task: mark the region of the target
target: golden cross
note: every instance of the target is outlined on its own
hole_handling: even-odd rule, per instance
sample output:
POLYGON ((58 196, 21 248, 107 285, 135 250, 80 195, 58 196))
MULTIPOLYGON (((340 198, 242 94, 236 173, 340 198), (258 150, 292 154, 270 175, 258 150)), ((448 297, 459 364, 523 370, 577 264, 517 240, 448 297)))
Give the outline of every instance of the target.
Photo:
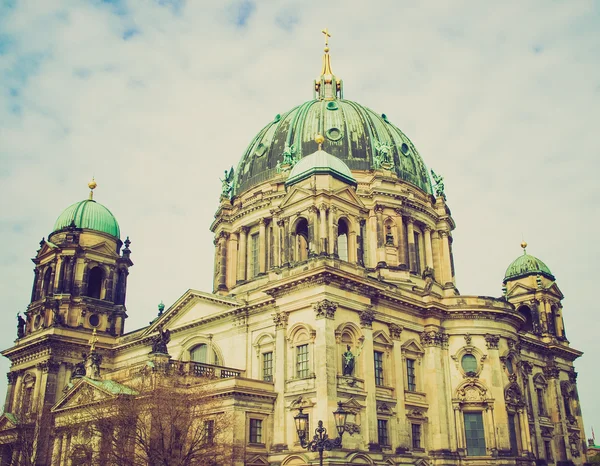
POLYGON ((329 33, 327 28, 326 28, 322 30, 322 32, 325 36, 325 46, 328 47, 328 38, 332 36, 329 33))

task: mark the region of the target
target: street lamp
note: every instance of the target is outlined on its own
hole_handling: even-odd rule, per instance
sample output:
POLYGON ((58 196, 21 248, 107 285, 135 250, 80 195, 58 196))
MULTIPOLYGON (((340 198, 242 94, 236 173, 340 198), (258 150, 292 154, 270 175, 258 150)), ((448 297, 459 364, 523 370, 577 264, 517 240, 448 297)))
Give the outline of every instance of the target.
POLYGON ((323 451, 341 448, 342 444, 342 437, 345 428, 348 412, 343 409, 342 403, 338 401, 338 407, 333 413, 337 429, 338 437, 334 439, 330 439, 325 428, 323 426, 323 421, 319 420, 312 440, 306 441, 309 434, 309 422, 308 424, 309 415, 303 412, 303 408, 299 408, 299 413, 294 417, 297 433, 302 447, 314 452, 319 451, 320 465, 323 466, 323 451))

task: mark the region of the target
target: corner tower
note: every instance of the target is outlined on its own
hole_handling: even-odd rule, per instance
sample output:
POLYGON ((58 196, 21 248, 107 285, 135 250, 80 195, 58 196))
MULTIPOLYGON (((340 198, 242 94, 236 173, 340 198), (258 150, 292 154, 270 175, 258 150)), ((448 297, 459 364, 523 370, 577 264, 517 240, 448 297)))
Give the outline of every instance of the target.
POLYGON ((107 208, 93 199, 93 190, 97 187, 93 179, 89 184, 90 191, 89 198, 75 203, 65 209, 58 218, 47 240, 42 239, 35 258, 34 280, 30 304, 26 312, 26 322, 24 328, 19 330, 19 338, 50 328, 96 329, 97 332, 117 336, 122 334, 126 313, 125 304, 128 270, 133 264, 130 258, 129 238, 123 243, 120 239, 120 230, 117 220, 107 208))

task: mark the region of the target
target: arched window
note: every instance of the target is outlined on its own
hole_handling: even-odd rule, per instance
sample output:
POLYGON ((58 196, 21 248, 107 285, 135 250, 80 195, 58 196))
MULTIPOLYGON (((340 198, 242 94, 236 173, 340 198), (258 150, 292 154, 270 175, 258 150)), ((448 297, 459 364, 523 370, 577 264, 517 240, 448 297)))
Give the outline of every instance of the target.
POLYGON ((42 297, 44 297, 48 296, 52 294, 52 268, 48 267, 45 272, 44 275, 42 287, 42 297))
POLYGON ((117 273, 117 282, 116 291, 115 304, 121 305, 125 303, 126 281, 127 272, 123 269, 119 269, 117 273))
POLYGON ((208 364, 221 365, 217 354, 213 349, 213 361, 211 362, 208 357, 209 353, 208 345, 204 344, 200 344, 190 349, 190 360, 194 362, 200 362, 198 363, 208 364))
POLYGON ((518 311, 525 319, 526 320, 521 329, 527 332, 532 332, 534 328, 532 312, 528 306, 523 305, 518 308, 518 311))
POLYGON ((552 306, 549 314, 548 315, 547 321, 548 329, 548 333, 553 334, 551 335, 556 335, 556 315, 555 308, 556 307, 552 306))
POLYGON ((31 373, 25 375, 23 379, 22 393, 21 406, 21 411, 23 414, 35 411, 34 410, 32 405, 33 399, 33 394, 35 386, 36 379, 31 373))
POLYGON ((347 222, 341 218, 338 222, 338 231, 337 244, 338 256, 341 260, 348 261, 348 235, 349 231, 347 222))
POLYGON ((104 272, 102 268, 96 265, 89 273, 88 280, 88 289, 87 296, 98 299, 101 299, 101 295, 104 278, 104 272))
POLYGON ((308 259, 308 250, 309 246, 308 235, 308 223, 306 219, 302 218, 297 222, 295 231, 296 239, 296 252, 295 256, 297 261, 300 262, 308 259))

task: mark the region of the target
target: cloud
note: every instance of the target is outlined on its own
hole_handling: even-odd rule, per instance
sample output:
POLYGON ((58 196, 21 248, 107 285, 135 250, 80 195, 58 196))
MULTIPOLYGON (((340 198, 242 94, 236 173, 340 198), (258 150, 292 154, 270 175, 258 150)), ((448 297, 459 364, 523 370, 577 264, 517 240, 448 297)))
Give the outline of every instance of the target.
POLYGON ((597 214, 599 141, 596 135, 600 112, 599 19, 592 3, 508 2, 436 2, 431 4, 391 1, 371 2, 258 2, 146 1, 86 2, 26 0, 0 3, 0 242, 0 288, 7 312, 0 315, 1 339, 8 348, 14 339, 14 314, 27 308, 32 278, 30 259, 64 207, 87 196, 86 182, 94 174, 99 185, 95 197, 118 217, 123 235, 130 235, 134 265, 129 278, 127 330, 143 325, 154 316, 160 299, 172 304, 187 288, 212 289, 212 238, 207 229, 217 208, 222 170, 236 165, 250 140, 273 117, 312 97, 312 80, 319 74, 323 42, 321 29, 329 27, 333 70, 344 79, 345 97, 385 114, 411 138, 427 164, 445 177, 447 197, 457 224, 453 243, 460 292, 498 296, 505 268, 518 254, 522 234, 530 245, 528 250, 548 264, 566 296, 564 314, 571 345, 588 353, 576 362, 585 419, 600 417, 592 387, 599 383, 592 356, 600 351, 593 330, 596 266, 600 251, 595 235, 599 225, 597 214))

